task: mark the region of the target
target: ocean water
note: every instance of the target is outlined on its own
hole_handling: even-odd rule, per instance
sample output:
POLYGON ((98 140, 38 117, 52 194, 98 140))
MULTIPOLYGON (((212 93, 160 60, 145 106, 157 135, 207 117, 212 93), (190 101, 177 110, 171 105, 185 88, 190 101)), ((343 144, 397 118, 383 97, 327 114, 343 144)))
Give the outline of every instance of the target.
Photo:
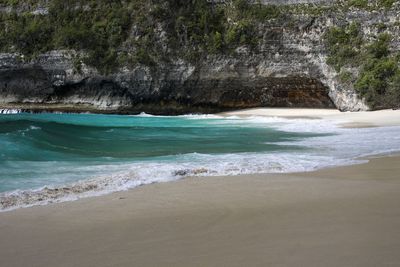
POLYGON ((9 112, 0 115, 0 211, 17 207, 69 200, 121 190, 156 182, 170 181, 189 176, 231 175, 255 173, 272 173, 309 171, 330 166, 360 163, 364 161, 359 157, 400 151, 400 127, 367 128, 359 129, 343 129, 327 121, 316 120, 251 117, 247 118, 230 117, 226 118, 212 115, 162 116, 139 115, 133 116, 82 114, 53 114, 47 113, 35 114, 9 112))

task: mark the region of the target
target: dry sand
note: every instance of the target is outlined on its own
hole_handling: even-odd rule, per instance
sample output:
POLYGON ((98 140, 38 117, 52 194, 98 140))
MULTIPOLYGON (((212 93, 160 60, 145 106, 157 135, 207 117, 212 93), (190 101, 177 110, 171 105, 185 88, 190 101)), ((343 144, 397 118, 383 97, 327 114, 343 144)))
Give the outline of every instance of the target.
MULTIPOLYGON (((400 266, 400 157, 387 157, 372 160, 367 164, 334 168, 308 173, 274 175, 266 174, 225 177, 190 178, 175 182, 155 184, 96 198, 0 213, 0 266, 188 266, 363 266, 400 266)), ((283 109, 254 109, 243 111, 226 113, 222 115, 251 116, 280 116, 292 118, 322 118, 349 127, 367 127, 400 125, 400 111, 383 111, 363 113, 343 113, 333 110, 283 109)))
POLYGON ((243 117, 250 116, 283 117, 288 118, 307 118, 322 119, 340 124, 346 127, 372 127, 400 125, 400 110, 383 110, 367 112, 341 112, 335 109, 299 109, 277 108, 254 108, 256 109, 251 109, 221 113, 221 115, 228 116, 239 116, 243 117))
POLYGON ((367 164, 328 169, 312 173, 276 175, 255 175, 247 176, 191 178, 175 182, 144 186, 133 190, 90 199, 0 213, 0 266, 204 266, 400 266, 400 157, 387 157, 373 160, 367 164))

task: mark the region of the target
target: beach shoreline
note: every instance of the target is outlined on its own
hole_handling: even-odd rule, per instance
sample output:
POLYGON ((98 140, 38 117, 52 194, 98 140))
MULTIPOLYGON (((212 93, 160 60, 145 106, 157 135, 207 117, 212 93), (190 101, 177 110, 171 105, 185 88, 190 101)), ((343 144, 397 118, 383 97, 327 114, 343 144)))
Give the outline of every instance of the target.
POLYGON ((16 210, 0 214, 0 265, 5 266, 209 266, 393 266, 400 263, 400 241, 398 204, 400 200, 399 156, 375 158, 364 164, 326 169, 308 173, 286 174, 263 174, 217 177, 188 178, 173 182, 154 184, 95 198, 16 210))
MULTIPOLYGON (((211 266, 395 266, 400 264, 400 238, 398 205, 400 201, 400 155, 394 154, 368 157, 368 163, 327 168, 311 172, 272 174, 257 174, 230 176, 191 177, 165 183, 156 183, 105 195, 64 202, 0 212, 0 266, 211 266)), ((383 127, 400 125, 400 111, 384 111, 355 114, 342 113, 330 110, 269 109, 254 109, 219 114, 223 116, 255 116, 321 119, 330 121, 344 127, 383 127)))
POLYGON ((320 119, 334 123, 335 123, 343 127, 355 128, 372 127, 400 126, 400 110, 390 110, 388 109, 384 110, 357 112, 344 112, 334 109, 323 109, 293 108, 294 109, 286 108, 253 108, 255 109, 250 109, 228 112, 219 113, 218 115, 227 117, 231 116, 246 117, 279 117, 291 119, 320 119))
MULTIPOLYGON (((82 198, 99 196, 118 191, 129 190, 141 185, 157 182, 176 180, 192 175, 201 176, 209 176, 234 175, 257 173, 290 173, 302 171, 311 171, 328 167, 359 163, 358 158, 370 155, 392 153, 391 144, 384 147, 380 144, 366 153, 355 154, 344 160, 339 157, 335 158, 330 158, 323 155, 301 161, 288 155, 282 154, 280 158, 271 154, 271 156, 259 154, 244 155, 241 160, 235 159, 235 166, 224 168, 211 164, 203 164, 180 166, 176 164, 161 176, 156 174, 152 177, 136 175, 140 170, 129 173, 114 175, 110 172, 106 175, 99 174, 92 177, 84 177, 76 181, 59 184, 44 184, 40 187, 30 189, 9 191, 0 194, 0 212, 5 212, 16 209, 61 202, 78 200, 82 198)), ((342 128, 376 128, 380 126, 393 126, 400 125, 400 113, 390 110, 362 113, 345 113, 332 109, 316 109, 261 108, 257 109, 250 109, 212 115, 187 115, 179 118, 187 120, 205 119, 218 121, 224 119, 233 124, 237 121, 245 125, 254 125, 258 127, 271 127, 285 132, 326 133, 333 136, 338 134, 343 137, 335 140, 345 145, 363 145, 360 141, 352 139, 353 134, 363 134, 356 129, 350 134, 342 128)), ((375 135, 392 137, 381 130, 370 129, 375 132, 368 133, 362 138, 373 139, 375 135)), ((329 143, 327 150, 337 150, 337 146, 333 140, 319 140, 319 147, 329 143)), ((32 124, 28 130, 41 129, 40 125, 32 124)), ((300 146, 308 147, 314 144, 306 143, 296 143, 300 146)), ((231 165, 231 162, 222 162, 220 166, 231 165)), ((261 144, 268 144, 269 140, 265 139, 261 144)), ((142 114, 146 119, 153 116, 142 114)), ((217 162, 223 158, 213 158, 217 162)), ((343 147, 337 151, 341 151, 346 148, 343 147)), ((300 153, 298 157, 303 157, 300 153)), ((130 168, 135 165, 125 167, 130 168)), ((227 122, 223 121, 222 125, 227 122)))
MULTIPOLYGON (((219 113, 215 115, 205 115, 216 119, 220 118, 237 119, 235 118, 248 119, 252 123, 273 124, 277 121, 282 122, 294 120, 297 128, 295 131, 301 131, 303 127, 308 128, 308 120, 313 125, 322 123, 322 126, 315 130, 330 133, 329 130, 323 128, 326 127, 334 131, 338 128, 375 128, 395 126, 400 126, 400 110, 384 110, 364 112, 341 112, 335 109, 282 108, 255 108, 219 113)), ((22 190, 18 190, 0 193, 0 213, 22 208, 28 208, 38 205, 44 205, 69 201, 75 201, 83 198, 92 197, 98 197, 115 192, 127 190, 131 190, 138 186, 146 185, 153 182, 144 182, 133 187, 122 185, 118 186, 122 181, 113 181, 113 177, 102 177, 99 180, 97 177, 93 179, 88 179, 62 185, 46 185, 41 188, 22 190)), ((358 157, 349 158, 350 162, 337 162, 334 164, 326 164, 315 168, 309 168, 307 172, 321 169, 354 164, 361 163, 364 157, 384 156, 397 152, 389 149, 370 154, 365 154, 358 157)), ((199 176, 210 171, 206 176, 214 176, 229 175, 224 173, 216 174, 212 174, 213 170, 208 170, 203 167, 199 169, 188 170, 182 170, 177 167, 176 174, 187 173, 181 177, 172 177, 163 180, 168 181, 172 181, 184 178, 193 173, 199 176)), ((252 171, 250 172, 239 172, 234 175, 243 175, 255 173, 278 173, 282 171, 252 171)), ((281 172, 288 173, 294 173, 302 170, 294 170, 290 171, 286 170, 281 172)), ((294 129, 289 127, 289 132, 294 129)), ((190 115, 194 118, 197 115, 190 115)), ((146 117, 151 117, 151 115, 146 115, 146 117)), ((199 118, 204 118, 201 114, 199 118)), ((287 129, 283 127, 283 132, 287 129)))

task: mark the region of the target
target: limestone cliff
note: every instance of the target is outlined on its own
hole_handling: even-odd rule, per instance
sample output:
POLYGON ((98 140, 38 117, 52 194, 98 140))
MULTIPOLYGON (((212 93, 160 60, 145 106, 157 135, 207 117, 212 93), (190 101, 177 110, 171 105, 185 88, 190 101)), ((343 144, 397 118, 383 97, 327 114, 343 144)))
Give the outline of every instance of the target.
MULTIPOLYGON (((341 82, 336 71, 327 64, 327 52, 323 37, 328 28, 334 25, 341 25, 354 21, 359 21, 366 36, 372 36, 377 27, 377 23, 386 23, 387 29, 397 37, 393 39, 392 48, 396 51, 400 34, 398 23, 400 18, 398 5, 394 5, 391 9, 372 10, 351 9, 338 12, 332 7, 335 1, 308 1, 321 3, 310 5, 298 4, 306 1, 272 1, 285 3, 291 12, 256 23, 256 44, 251 47, 245 43, 236 46, 232 53, 213 52, 192 60, 171 51, 173 49, 186 49, 185 44, 172 48, 165 36, 169 34, 166 24, 158 23, 154 25, 153 32, 160 48, 166 50, 167 60, 155 60, 150 64, 138 61, 132 64, 121 64, 109 72, 103 72, 93 64, 88 64, 81 59, 85 52, 72 49, 64 50, 52 50, 28 58, 17 51, 0 53, 0 108, 16 108, 33 110, 88 111, 96 112, 127 113, 147 112, 157 114, 175 114, 193 112, 213 112, 230 109, 256 107, 302 107, 325 108, 336 107, 341 110, 359 111, 369 109, 350 83, 341 82), (319 7, 326 7, 321 12, 319 7)), ((142 34, 135 24, 130 27, 128 39, 140 39, 142 34)), ((126 46, 126 42, 121 45, 123 51, 133 51, 138 48, 126 46)), ((48 11, 42 7, 40 16, 47 16, 48 11)), ((3 8, 1 12, 10 12, 3 8)), ((214 5, 230 5, 224 3, 214 5)), ((265 0, 264 4, 271 4, 265 0)))

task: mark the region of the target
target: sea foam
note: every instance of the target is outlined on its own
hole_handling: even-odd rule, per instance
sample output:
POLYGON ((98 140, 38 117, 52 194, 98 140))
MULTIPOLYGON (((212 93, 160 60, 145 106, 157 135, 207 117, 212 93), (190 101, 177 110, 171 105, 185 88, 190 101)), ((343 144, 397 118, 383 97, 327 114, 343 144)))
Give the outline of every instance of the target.
MULTIPOLYGON (((50 185, 32 190, 17 190, 0 194, 0 210, 4 211, 22 207, 75 200, 86 197, 102 195, 112 192, 130 189, 143 185, 160 182, 166 182, 194 176, 223 176, 262 173, 287 173, 312 171, 328 167, 339 166, 363 163, 368 161, 362 157, 381 154, 395 153, 400 151, 400 127, 363 128, 347 129, 341 128, 329 121, 317 120, 252 117, 244 119, 238 118, 230 118, 222 120, 219 116, 208 116, 206 123, 211 125, 216 124, 226 124, 241 127, 249 126, 274 128, 283 131, 318 133, 323 135, 303 139, 283 141, 273 144, 302 147, 299 150, 213 154, 189 153, 175 156, 172 160, 162 157, 155 161, 130 162, 99 165, 95 166, 97 173, 105 173, 101 175, 96 175, 80 181, 58 185, 50 185)), ((190 115, 186 117, 197 119, 201 116, 190 115)))
POLYGON ((18 114, 22 112, 22 110, 18 109, 0 109, 0 114, 18 114))

